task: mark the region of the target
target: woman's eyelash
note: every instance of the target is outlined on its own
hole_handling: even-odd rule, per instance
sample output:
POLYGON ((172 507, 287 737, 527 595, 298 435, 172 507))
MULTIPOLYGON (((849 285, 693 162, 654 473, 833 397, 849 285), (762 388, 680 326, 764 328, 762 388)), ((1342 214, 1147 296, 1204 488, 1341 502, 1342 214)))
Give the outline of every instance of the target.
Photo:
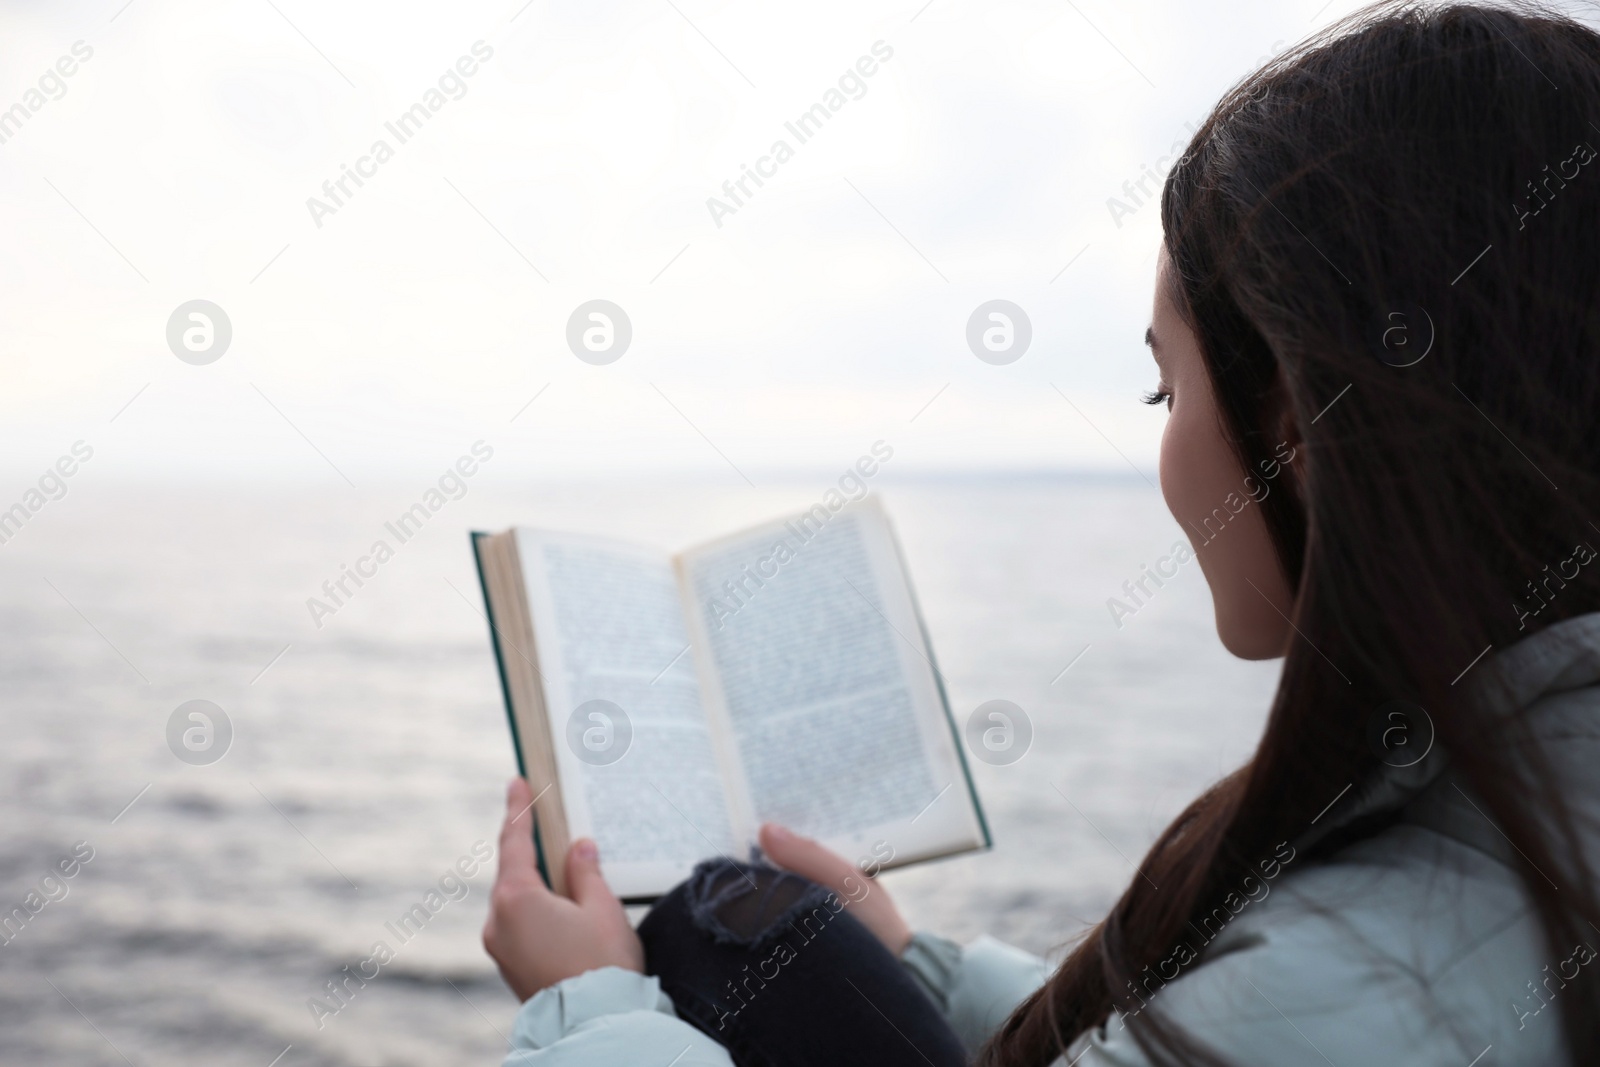
POLYGON ((1170 400, 1172 395, 1170 391, 1159 388, 1143 394, 1140 399, 1142 403, 1150 405, 1157 405, 1165 403, 1170 400))

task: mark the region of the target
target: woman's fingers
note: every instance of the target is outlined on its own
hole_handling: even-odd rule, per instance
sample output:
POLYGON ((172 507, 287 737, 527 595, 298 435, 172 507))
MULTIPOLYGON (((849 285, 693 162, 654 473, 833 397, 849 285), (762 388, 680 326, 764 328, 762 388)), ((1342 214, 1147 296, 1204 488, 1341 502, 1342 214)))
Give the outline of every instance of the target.
POLYGON ((519 778, 508 785, 506 814, 500 837, 500 861, 483 935, 485 947, 520 1000, 563 980, 606 965, 643 972, 643 950, 622 906, 603 880, 593 842, 586 839, 575 842, 568 854, 567 874, 573 900, 556 895, 545 885, 536 867, 530 827, 533 795, 527 783, 519 778))
POLYGON ((582 916, 583 925, 590 931, 590 949, 595 952, 597 961, 643 972, 644 965, 642 946, 628 919, 622 903, 608 885, 601 871, 597 845, 592 839, 580 838, 569 849, 566 862, 567 884, 573 900, 582 916))
POLYGON ((587 908, 596 905, 620 908, 620 903, 605 881, 600 869, 597 846, 592 839, 583 838, 573 842, 569 850, 566 862, 566 875, 568 888, 572 898, 579 906, 587 908))
POLYGON ((855 916, 895 955, 900 956, 912 938, 912 931, 886 892, 848 861, 814 840, 796 834, 777 824, 762 825, 759 836, 762 849, 775 864, 835 891, 845 902, 855 916))
POLYGON ((525 779, 518 777, 512 779, 508 786, 506 798, 506 812, 500 836, 497 884, 515 884, 530 880, 543 888, 543 881, 537 871, 532 834, 532 814, 533 793, 525 779))
POLYGON ((776 865, 844 894, 859 893, 860 875, 856 868, 845 859, 814 840, 797 834, 777 824, 767 823, 760 828, 759 838, 763 851, 776 865))

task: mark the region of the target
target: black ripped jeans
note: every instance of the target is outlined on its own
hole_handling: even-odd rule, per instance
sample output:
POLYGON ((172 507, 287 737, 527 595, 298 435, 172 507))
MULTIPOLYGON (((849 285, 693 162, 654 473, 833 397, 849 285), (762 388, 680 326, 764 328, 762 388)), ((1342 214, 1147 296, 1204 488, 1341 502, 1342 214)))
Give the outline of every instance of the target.
POLYGON ((939 1010, 896 957, 849 913, 847 902, 833 892, 796 875, 764 866, 715 859, 698 865, 691 877, 657 902, 639 927, 649 973, 657 976, 680 1016, 725 1046, 738 1067, 836 1067, 907 1064, 953 1067, 967 1063, 962 1045, 939 1010))

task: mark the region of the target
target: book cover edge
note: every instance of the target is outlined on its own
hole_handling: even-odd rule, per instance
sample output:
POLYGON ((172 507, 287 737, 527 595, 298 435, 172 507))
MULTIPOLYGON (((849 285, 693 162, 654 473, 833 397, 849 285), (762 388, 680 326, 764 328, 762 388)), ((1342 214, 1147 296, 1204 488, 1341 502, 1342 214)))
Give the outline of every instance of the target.
MULTIPOLYGON (((515 718, 502 648, 487 585, 480 543, 492 535, 482 531, 471 531, 469 535, 482 598, 500 683, 502 698, 511 735, 518 774, 525 779, 527 774, 523 756, 519 729, 515 718)), ((532 831, 537 867, 547 887, 551 882, 543 850, 538 818, 536 811, 532 820, 532 831)))
POLYGON ((944 682, 942 671, 938 668, 931 638, 910 572, 907 558, 893 521, 879 500, 878 505, 895 548, 903 578, 916 616, 920 635, 934 676, 937 690, 971 803, 979 825, 983 849, 993 849, 993 839, 964 748, 963 738, 955 720, 944 682))

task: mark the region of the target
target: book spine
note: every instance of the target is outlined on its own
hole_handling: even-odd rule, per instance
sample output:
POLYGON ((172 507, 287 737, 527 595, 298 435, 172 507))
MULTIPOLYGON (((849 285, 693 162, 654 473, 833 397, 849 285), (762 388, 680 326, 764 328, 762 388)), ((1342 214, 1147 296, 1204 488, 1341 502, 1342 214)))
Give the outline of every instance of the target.
MULTIPOLYGON (((474 531, 470 536, 482 596, 501 687, 502 697, 511 734, 518 775, 525 778, 527 774, 521 741, 513 708, 504 655, 489 588, 483 555, 483 544, 490 537, 486 533, 474 531)), ((536 811, 531 821, 533 825, 532 833, 537 867, 546 885, 550 886, 551 880, 543 849, 538 816, 536 811)))

